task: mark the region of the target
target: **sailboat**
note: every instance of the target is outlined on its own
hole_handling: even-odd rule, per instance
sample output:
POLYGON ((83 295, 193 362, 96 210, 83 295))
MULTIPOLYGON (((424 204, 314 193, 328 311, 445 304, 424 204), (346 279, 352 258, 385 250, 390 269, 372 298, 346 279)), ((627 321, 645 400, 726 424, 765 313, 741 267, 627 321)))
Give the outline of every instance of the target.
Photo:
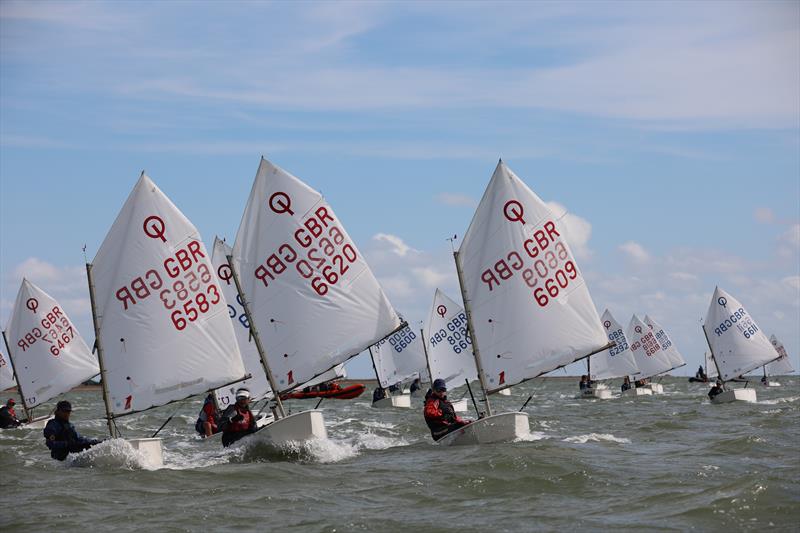
MULTIPOLYGON (((468 331, 466 314, 463 308, 437 288, 428 320, 422 331, 423 342, 430 379, 443 379, 450 388, 462 386, 466 382, 471 382, 478 379, 474 356, 472 352, 472 341, 468 331)), ((466 397, 451 402, 456 412, 464 412, 468 410, 466 397)))
MULTIPOLYGON (((209 255, 196 228, 143 171, 110 229, 92 262, 86 265, 103 396, 109 432, 112 438, 122 438, 117 419, 204 393, 247 378, 224 297, 214 275, 209 255)), ((161 438, 126 439, 154 467, 164 464, 161 438)))
MULTIPOLYGON (((609 341, 614 343, 614 346, 587 359, 587 369, 592 380, 604 380, 638 375, 639 371, 622 327, 607 308, 601 317, 602 324, 609 341), (594 362, 594 372, 590 371, 589 361, 594 362)), ((632 387, 622 392, 623 396, 634 396, 652 395, 652 390, 641 387, 637 388, 632 387)), ((585 396, 592 397, 592 393, 597 394, 599 398, 611 397, 609 389, 589 389, 585 396)))
POLYGON ((321 410, 314 410, 288 415, 280 399, 281 395, 341 364, 405 326, 391 305, 363 257, 322 195, 294 176, 262 157, 228 263, 264 370, 276 398, 275 421, 257 433, 242 440, 259 439, 277 443, 289 440, 302 441, 327 435, 321 410))
MULTIPOLYGON (((656 337, 656 331, 634 314, 627 328, 626 335, 639 372, 637 380, 650 379, 660 374, 666 373, 675 368, 673 360, 656 337)), ((650 389, 654 394, 663 393, 663 387, 659 384, 649 384, 643 386, 650 389)))
POLYGON ((42 429, 50 416, 34 417, 34 409, 100 373, 97 360, 59 302, 29 280, 23 279, 6 329, 2 334, 14 371, 14 376, 27 420, 24 426, 31 429, 42 429))
MULTIPOLYGON (((660 346, 666 358, 670 363, 671 367, 667 372, 677 369, 686 365, 686 362, 674 343, 661 325, 649 317, 649 315, 645 315, 644 322, 655 335, 656 339, 660 346)), ((663 386, 659 383, 652 382, 645 385, 653 390, 653 392, 659 394, 663 393, 663 386)))
POLYGON ((728 388, 725 382, 735 379, 759 367, 770 363, 780 358, 779 354, 766 336, 740 302, 720 288, 716 287, 702 328, 718 373, 723 383, 723 392, 712 398, 712 403, 717 404, 738 401, 756 402, 757 396, 755 389, 749 388, 728 388))
POLYGON ((11 388, 17 386, 16 378, 9 359, 8 360, 0 350, 0 392, 11 388))
POLYGON ((783 344, 777 338, 774 334, 770 336, 770 342, 775 348, 780 357, 771 363, 763 366, 763 373, 762 384, 768 387, 776 387, 781 386, 779 382, 770 380, 770 376, 775 376, 786 375, 795 372, 790 362, 788 354, 783 344))
POLYGON ((372 403, 372 408, 383 408, 388 407, 411 408, 411 395, 407 393, 391 392, 389 387, 419 376, 421 372, 419 368, 425 366, 424 350, 421 337, 407 325, 405 327, 370 347, 369 352, 375 373, 380 386, 384 391, 385 397, 372 403))
POLYGON ((566 241, 563 225, 542 200, 500 160, 495 170, 459 249, 454 256, 479 381, 487 416, 448 434, 437 442, 447 445, 504 442, 527 436, 530 432, 528 414, 520 412, 493 413, 490 395, 606 349, 610 346, 582 275, 566 241))

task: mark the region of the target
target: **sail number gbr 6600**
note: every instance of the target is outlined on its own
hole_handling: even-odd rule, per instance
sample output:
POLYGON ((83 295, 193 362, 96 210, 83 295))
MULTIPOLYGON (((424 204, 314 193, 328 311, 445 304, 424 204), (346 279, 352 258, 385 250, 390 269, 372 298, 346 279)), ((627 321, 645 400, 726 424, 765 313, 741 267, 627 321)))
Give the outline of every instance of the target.
POLYGON ((482 272, 481 279, 490 292, 519 272, 522 279, 529 288, 533 289, 532 296, 540 307, 546 307, 552 299, 556 298, 570 286, 579 276, 578 270, 553 221, 549 220, 539 229, 534 231, 531 238, 524 240, 520 251, 512 250, 482 272))

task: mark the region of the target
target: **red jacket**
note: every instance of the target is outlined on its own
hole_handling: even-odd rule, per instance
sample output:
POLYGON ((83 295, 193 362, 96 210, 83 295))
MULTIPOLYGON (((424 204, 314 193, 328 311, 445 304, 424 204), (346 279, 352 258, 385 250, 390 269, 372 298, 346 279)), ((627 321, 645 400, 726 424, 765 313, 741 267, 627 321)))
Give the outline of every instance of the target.
POLYGON ((431 396, 425 403, 424 412, 425 419, 429 422, 440 423, 448 425, 454 422, 461 424, 465 424, 465 421, 456 415, 449 401, 431 396))

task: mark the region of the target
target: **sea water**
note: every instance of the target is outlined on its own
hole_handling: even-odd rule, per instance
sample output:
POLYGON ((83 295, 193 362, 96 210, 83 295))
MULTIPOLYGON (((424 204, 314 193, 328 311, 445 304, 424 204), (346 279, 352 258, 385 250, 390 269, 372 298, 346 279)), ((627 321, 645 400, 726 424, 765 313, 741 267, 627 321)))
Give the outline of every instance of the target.
MULTIPOLYGON (((165 467, 151 470, 125 441, 109 441, 60 463, 51 459, 40 430, 0 430, 0 530, 5 531, 86 530, 143 531, 462 531, 603 530, 756 530, 797 531, 800 517, 800 379, 780 377, 781 387, 767 389, 757 384, 758 404, 710 405, 705 384, 689 384, 685 378, 664 378, 665 395, 607 400, 576 400, 577 380, 536 380, 514 387, 510 397, 491 396, 494 411, 518 410, 530 394, 531 437, 519 442, 479 446, 445 447, 434 445, 422 417, 422 399, 414 399, 412 409, 371 409, 369 393, 350 401, 325 400, 322 405, 330 439, 277 449, 261 444, 223 449, 218 438, 203 440, 195 435, 193 427, 203 399, 194 399, 117 420, 119 428, 126 437, 148 437, 171 415, 176 415, 160 434, 164 439, 165 467)), ((101 393, 94 390, 66 394, 73 405, 72 421, 83 435, 100 438, 107 435, 101 393)), ((285 402, 292 412, 314 407, 315 400, 285 402)), ((449 393, 455 400, 465 393, 459 388, 449 393)))

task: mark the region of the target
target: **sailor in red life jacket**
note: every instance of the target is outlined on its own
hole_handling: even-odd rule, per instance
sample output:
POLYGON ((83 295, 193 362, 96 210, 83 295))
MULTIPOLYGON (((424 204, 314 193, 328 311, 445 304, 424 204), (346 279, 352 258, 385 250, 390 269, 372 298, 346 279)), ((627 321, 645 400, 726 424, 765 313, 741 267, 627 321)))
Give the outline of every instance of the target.
POLYGON ((431 431, 433 439, 437 441, 449 433, 471 423, 471 420, 464 420, 457 416, 451 403, 447 399, 446 390, 446 382, 442 379, 437 379, 433 381, 432 389, 428 391, 425 402, 424 411, 425 420, 431 431))
POLYGON ((210 393, 205 400, 197 421, 196 420, 195 429, 203 438, 211 436, 219 431, 217 423, 217 418, 219 418, 219 410, 217 409, 213 393, 210 393))
POLYGON ((228 447, 233 443, 245 436, 257 431, 255 417, 249 406, 251 394, 248 389, 242 388, 236 391, 236 403, 228 407, 221 416, 219 422, 219 427, 222 432, 222 443, 224 447, 228 447))
POLYGON ((5 429, 18 427, 22 423, 17 417, 14 407, 15 403, 15 399, 9 398, 5 406, 0 407, 0 428, 5 429))

